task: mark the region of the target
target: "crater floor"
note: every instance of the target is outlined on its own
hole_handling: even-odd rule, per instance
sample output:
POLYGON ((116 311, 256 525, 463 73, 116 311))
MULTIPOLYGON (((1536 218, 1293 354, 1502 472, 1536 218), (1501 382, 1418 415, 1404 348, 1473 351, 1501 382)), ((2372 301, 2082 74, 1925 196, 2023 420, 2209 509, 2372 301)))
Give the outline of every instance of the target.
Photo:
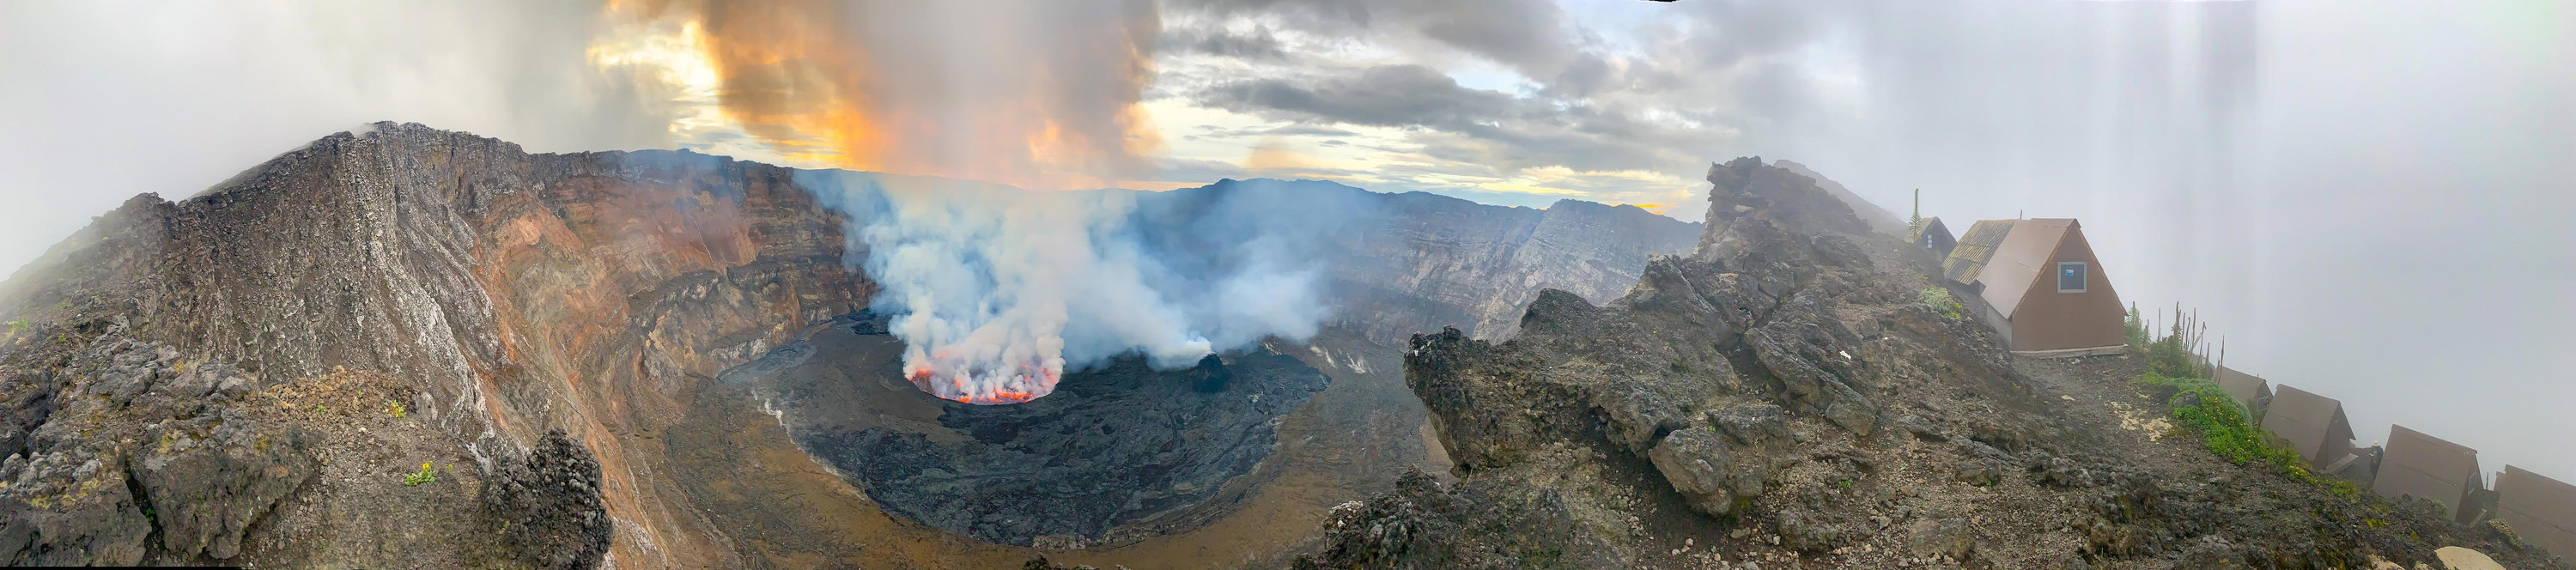
POLYGON ((1054 394, 1024 404, 988 406, 957 403, 922 394, 900 376, 901 342, 867 322, 844 319, 832 323, 762 357, 718 375, 721 385, 743 389, 783 423, 794 442, 889 512, 927 526, 994 543, 1062 549, 1121 543, 1199 526, 1221 515, 1271 473, 1255 473, 1274 448, 1279 420, 1332 382, 1324 372, 1266 347, 1209 357, 1193 368, 1154 371, 1140 358, 1120 359, 1090 370, 1069 371, 1054 394))

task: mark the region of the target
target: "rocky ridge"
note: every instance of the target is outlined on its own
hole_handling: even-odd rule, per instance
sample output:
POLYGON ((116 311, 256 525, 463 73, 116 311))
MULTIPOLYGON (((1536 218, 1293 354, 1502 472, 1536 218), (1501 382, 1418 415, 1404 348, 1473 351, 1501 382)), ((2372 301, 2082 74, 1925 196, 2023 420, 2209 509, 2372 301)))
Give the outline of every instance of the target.
POLYGON ((1916 300, 1928 262, 1895 238, 1880 235, 1806 176, 1747 157, 1712 167, 1708 231, 1692 256, 1654 258, 1628 294, 1599 307, 1562 291, 1541 293, 1508 343, 1477 340, 1455 329, 1414 337, 1406 359, 1407 383, 1424 401, 1457 468, 1455 483, 1410 476, 1392 493, 1337 508, 1322 549, 1296 565, 1315 568, 1797 568, 1801 567, 1934 568, 2362 568, 2380 562, 2436 564, 2435 547, 2469 545, 2517 568, 2553 567, 2546 556, 2489 530, 2452 524, 2420 506, 2345 495, 2255 466, 2229 464, 2184 435, 2139 420, 2163 415, 2161 400, 2128 382, 2143 366, 2117 356, 2068 361, 2014 360, 1990 331, 1972 321, 1944 317, 1916 300))

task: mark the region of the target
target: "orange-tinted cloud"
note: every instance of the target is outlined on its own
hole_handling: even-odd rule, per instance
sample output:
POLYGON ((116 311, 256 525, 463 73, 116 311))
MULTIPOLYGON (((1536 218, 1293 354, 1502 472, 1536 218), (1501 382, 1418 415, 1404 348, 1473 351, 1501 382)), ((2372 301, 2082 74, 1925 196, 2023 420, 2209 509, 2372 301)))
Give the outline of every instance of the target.
POLYGON ((1145 174, 1160 143, 1138 101, 1153 77, 1152 50, 1162 23, 1151 0, 1081 1, 1021 0, 964 2, 785 0, 623 0, 610 4, 611 17, 688 19, 704 32, 700 45, 721 84, 718 98, 725 114, 791 162, 994 181, 1034 188, 1076 188, 1109 185, 1145 174))

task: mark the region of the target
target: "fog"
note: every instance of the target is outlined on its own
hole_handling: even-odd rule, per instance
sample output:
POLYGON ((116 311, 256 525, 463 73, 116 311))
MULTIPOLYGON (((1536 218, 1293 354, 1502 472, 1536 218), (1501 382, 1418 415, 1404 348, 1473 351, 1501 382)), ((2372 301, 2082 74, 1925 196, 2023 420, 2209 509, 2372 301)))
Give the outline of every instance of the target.
POLYGON ((2343 401, 2362 445, 2384 440, 2394 422, 2477 449, 2489 474, 2510 463, 2563 479, 2576 475, 2576 413, 2576 294, 2576 65, 2576 11, 2561 3, 2050 3, 1916 4, 1854 17, 1847 31, 1868 102, 1849 115, 1800 117, 1772 140, 1739 149, 1798 160, 1901 213, 1918 187, 1926 210, 1962 232, 1970 219, 2077 216, 2123 298, 2150 312, 2181 302, 2226 339, 2228 366, 2343 401))
MULTIPOLYGON (((1695 220, 1705 163, 1748 154, 1800 161, 1899 213, 1919 187, 1925 212, 1953 222, 2020 215, 2081 218, 2119 293, 2147 309, 2184 303, 2227 339, 2229 366, 2343 400, 2365 445, 2399 423, 2478 449, 2489 472, 2509 463, 2576 481, 2576 413, 2576 299, 2576 109, 2576 9, 2557 1, 2389 2, 1766 2, 1579 0, 1543 2, 1171 0, 1159 6, 1163 38, 1145 100, 1165 143, 1162 180, 1203 182, 1295 164, 1288 174, 1334 178, 1378 190, 1429 190, 1490 202, 1540 205, 1561 197, 1673 204, 1667 214, 1695 220)), ((662 69, 593 62, 588 49, 612 24, 590 3, 452 2, 423 7, 265 2, 224 4, 0 3, 0 134, 0 266, 15 268, 124 198, 143 191, 183 198, 283 150, 369 120, 411 121, 505 138, 539 151, 712 146, 673 126, 693 112, 662 69)))

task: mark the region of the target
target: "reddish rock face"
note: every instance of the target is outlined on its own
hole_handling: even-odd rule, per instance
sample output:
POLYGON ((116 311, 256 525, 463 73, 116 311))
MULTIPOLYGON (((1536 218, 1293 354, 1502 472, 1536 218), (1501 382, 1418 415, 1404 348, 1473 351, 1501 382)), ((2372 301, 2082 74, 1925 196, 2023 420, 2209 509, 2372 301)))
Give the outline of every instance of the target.
POLYGON ((786 169, 683 152, 529 155, 510 143, 411 125, 380 124, 371 134, 336 135, 288 153, 198 197, 176 204, 138 196, 0 288, 0 303, 14 320, 62 306, 64 319, 123 320, 135 336, 199 359, 235 362, 252 377, 273 384, 344 368, 381 371, 412 382, 417 398, 409 410, 477 449, 523 447, 550 428, 564 428, 599 455, 606 504, 622 535, 612 555, 627 567, 703 566, 723 556, 649 464, 663 455, 650 433, 676 419, 685 383, 764 353, 803 326, 862 307, 873 286, 843 263, 842 219, 792 185, 786 169))

